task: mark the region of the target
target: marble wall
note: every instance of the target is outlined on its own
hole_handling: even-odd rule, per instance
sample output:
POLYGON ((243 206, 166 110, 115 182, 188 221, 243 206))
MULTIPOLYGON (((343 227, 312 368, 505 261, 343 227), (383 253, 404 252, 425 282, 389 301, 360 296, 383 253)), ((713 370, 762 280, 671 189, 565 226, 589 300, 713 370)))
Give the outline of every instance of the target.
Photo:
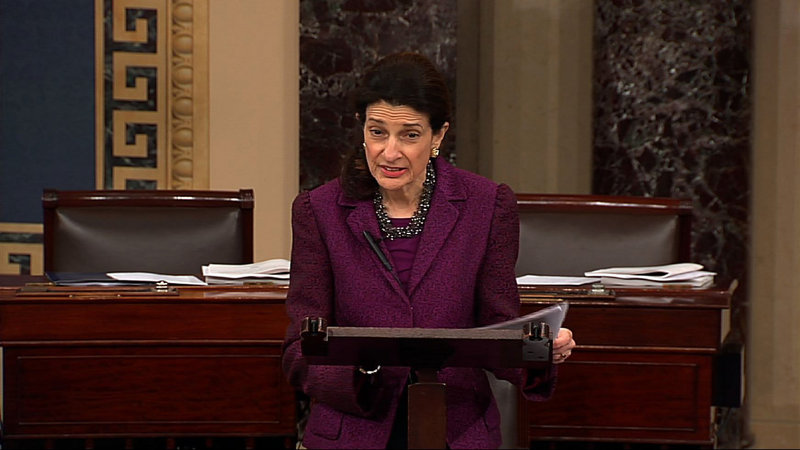
POLYGON ((751 129, 750 61, 751 57, 751 5, 749 0, 718 0, 698 2, 596 1, 594 67, 594 119, 593 193, 692 198, 695 209, 693 249, 694 260, 723 275, 738 278, 741 282, 732 310, 732 331, 742 333, 747 325, 744 309, 746 288, 748 247, 748 206, 751 168, 749 144, 751 129))
MULTIPOLYGON (((694 205, 693 259, 725 278, 736 278, 741 282, 732 302, 730 338, 739 343, 746 342, 751 180, 750 140, 752 135, 751 60, 752 0, 711 0, 699 2, 644 0, 594 0, 594 48, 591 56, 576 52, 571 45, 576 36, 554 35, 541 41, 554 48, 572 49, 550 61, 544 51, 535 64, 558 68, 562 61, 572 62, 591 61, 593 106, 591 140, 585 152, 591 153, 591 193, 690 198, 694 205)), ((323 1, 301 0, 300 59, 300 189, 310 189, 338 175, 339 157, 360 139, 355 121, 344 100, 356 77, 380 55, 397 50, 416 49, 430 56, 445 73, 455 94, 457 7, 469 2, 454 0, 327 0, 323 1)), ((558 2, 499 2, 499 9, 480 2, 476 32, 503 37, 504 26, 525 27, 544 17, 566 17, 572 10, 558 2), (519 9, 538 16, 519 16, 491 26, 492 13, 507 10, 515 12, 519 9)), ((719 434, 723 442, 736 447, 742 419, 737 416, 725 424, 719 434)), ((527 52, 536 41, 518 40, 505 44, 500 38, 491 45, 515 45, 527 52)), ((551 122, 568 125, 579 120, 575 115, 554 115, 551 122)), ((572 72, 552 70, 557 81, 569 80, 572 72)), ((497 115, 497 105, 482 104, 477 109, 497 115)), ((481 50, 480 58, 490 58, 492 48, 500 55, 508 54, 491 47, 481 50)), ((491 148, 479 149, 495 155, 502 150, 493 139, 491 148)), ((447 149, 454 153, 454 130, 450 130, 447 149)), ((545 142, 543 148, 561 149, 563 143, 545 142)), ((563 106, 564 99, 553 95, 553 105, 563 106)), ((505 161, 519 162, 515 153, 505 157, 505 161)), ((492 172, 491 176, 502 181, 505 174, 492 172)), ((521 103, 519 95, 509 100, 521 103)))
MULTIPOLYGON (((341 158, 350 147, 361 142, 360 129, 347 102, 347 96, 360 75, 381 56, 398 51, 417 51, 429 57, 446 76, 455 102, 456 26, 456 0, 300 0, 300 190, 310 189, 338 176, 341 158)), ((454 150, 455 126, 449 130, 443 154, 448 155, 454 150)))

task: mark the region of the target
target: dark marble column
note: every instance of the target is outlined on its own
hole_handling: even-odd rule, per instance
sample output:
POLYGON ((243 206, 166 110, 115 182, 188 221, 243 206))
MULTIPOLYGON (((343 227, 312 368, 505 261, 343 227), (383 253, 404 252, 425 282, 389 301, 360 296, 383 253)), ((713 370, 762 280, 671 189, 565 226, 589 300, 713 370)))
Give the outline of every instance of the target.
POLYGON ((725 277, 741 280, 732 307, 732 338, 745 343, 748 240, 748 203, 750 194, 751 76, 751 5, 749 0, 668 1, 616 0, 596 2, 594 68, 595 121, 594 125, 593 192, 599 194, 622 194, 691 198, 694 205, 693 259, 725 277))
MULTIPOLYGON (((353 145, 359 145, 361 133, 346 100, 358 77, 381 56, 398 51, 417 51, 429 57, 446 76, 455 102, 456 14, 456 0, 300 0, 300 189, 310 189, 338 176, 341 156, 353 145)), ((453 149, 455 130, 451 127, 443 151, 445 155, 453 149)))
POLYGON ((631 1, 598 2, 595 23, 595 107, 593 179, 593 192, 599 194, 625 194, 692 198, 695 208, 693 252, 697 261, 722 274, 745 278, 747 256, 751 113, 750 82, 750 4, 747 0, 702 2, 653 2, 631 1))

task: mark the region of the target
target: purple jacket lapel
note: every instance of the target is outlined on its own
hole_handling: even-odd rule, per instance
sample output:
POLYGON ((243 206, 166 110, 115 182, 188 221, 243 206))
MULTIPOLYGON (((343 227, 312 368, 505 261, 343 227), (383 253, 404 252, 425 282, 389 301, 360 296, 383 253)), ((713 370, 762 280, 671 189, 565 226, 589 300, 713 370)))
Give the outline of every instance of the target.
POLYGON ((464 201, 466 197, 466 191, 453 175, 450 166, 446 164, 439 164, 437 159, 437 184, 431 202, 431 206, 426 220, 419 247, 416 254, 408 288, 409 295, 413 295, 414 291, 426 274, 451 233, 460 215, 460 209, 454 202, 464 201))
MULTIPOLYGON (((372 235, 384 254, 388 256, 388 250, 380 239, 381 234, 374 209, 372 200, 353 201, 348 199, 342 193, 338 200, 338 205, 353 208, 346 220, 348 226, 356 241, 370 253, 376 265, 382 265, 381 261, 371 248, 362 232, 367 231, 372 235)), ((400 284, 394 276, 387 270, 381 270, 385 277, 395 291, 407 302, 409 302, 408 297, 400 284)))

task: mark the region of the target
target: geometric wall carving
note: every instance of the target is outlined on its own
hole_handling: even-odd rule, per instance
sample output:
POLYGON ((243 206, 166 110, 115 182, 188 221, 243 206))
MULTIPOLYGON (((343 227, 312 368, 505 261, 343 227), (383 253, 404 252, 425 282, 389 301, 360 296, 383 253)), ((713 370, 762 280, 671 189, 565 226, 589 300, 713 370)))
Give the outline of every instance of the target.
POLYGON ((101 189, 207 189, 209 184, 208 148, 208 0, 95 0, 96 39, 96 188, 101 189))
POLYGON ((42 224, 16 223, 0 223, 0 274, 7 275, 43 275, 43 253, 42 224))

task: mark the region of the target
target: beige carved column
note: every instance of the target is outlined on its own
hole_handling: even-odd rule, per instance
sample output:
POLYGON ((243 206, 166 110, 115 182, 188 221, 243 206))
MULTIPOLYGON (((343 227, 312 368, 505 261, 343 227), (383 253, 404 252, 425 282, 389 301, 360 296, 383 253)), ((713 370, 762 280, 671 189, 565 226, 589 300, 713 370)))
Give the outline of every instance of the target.
POLYGON ((507 184, 519 192, 589 193, 591 188, 592 124, 592 39, 594 2, 583 0, 525 0, 471 1, 459 2, 459 65, 456 121, 458 126, 457 164, 507 184))
POLYGON ((746 356, 747 374, 746 391, 749 422, 754 438, 753 448, 800 448, 800 330, 800 215, 800 64, 800 0, 777 0, 773 1, 754 1, 754 60, 753 93, 754 102, 753 177, 751 217, 752 248, 750 266, 750 320, 746 356))
POLYGON ((209 112, 208 7, 207 0, 172 0, 171 32, 169 32, 171 57, 170 61, 168 122, 170 127, 169 142, 170 157, 169 162, 170 187, 174 189, 201 189, 209 187, 209 112))

